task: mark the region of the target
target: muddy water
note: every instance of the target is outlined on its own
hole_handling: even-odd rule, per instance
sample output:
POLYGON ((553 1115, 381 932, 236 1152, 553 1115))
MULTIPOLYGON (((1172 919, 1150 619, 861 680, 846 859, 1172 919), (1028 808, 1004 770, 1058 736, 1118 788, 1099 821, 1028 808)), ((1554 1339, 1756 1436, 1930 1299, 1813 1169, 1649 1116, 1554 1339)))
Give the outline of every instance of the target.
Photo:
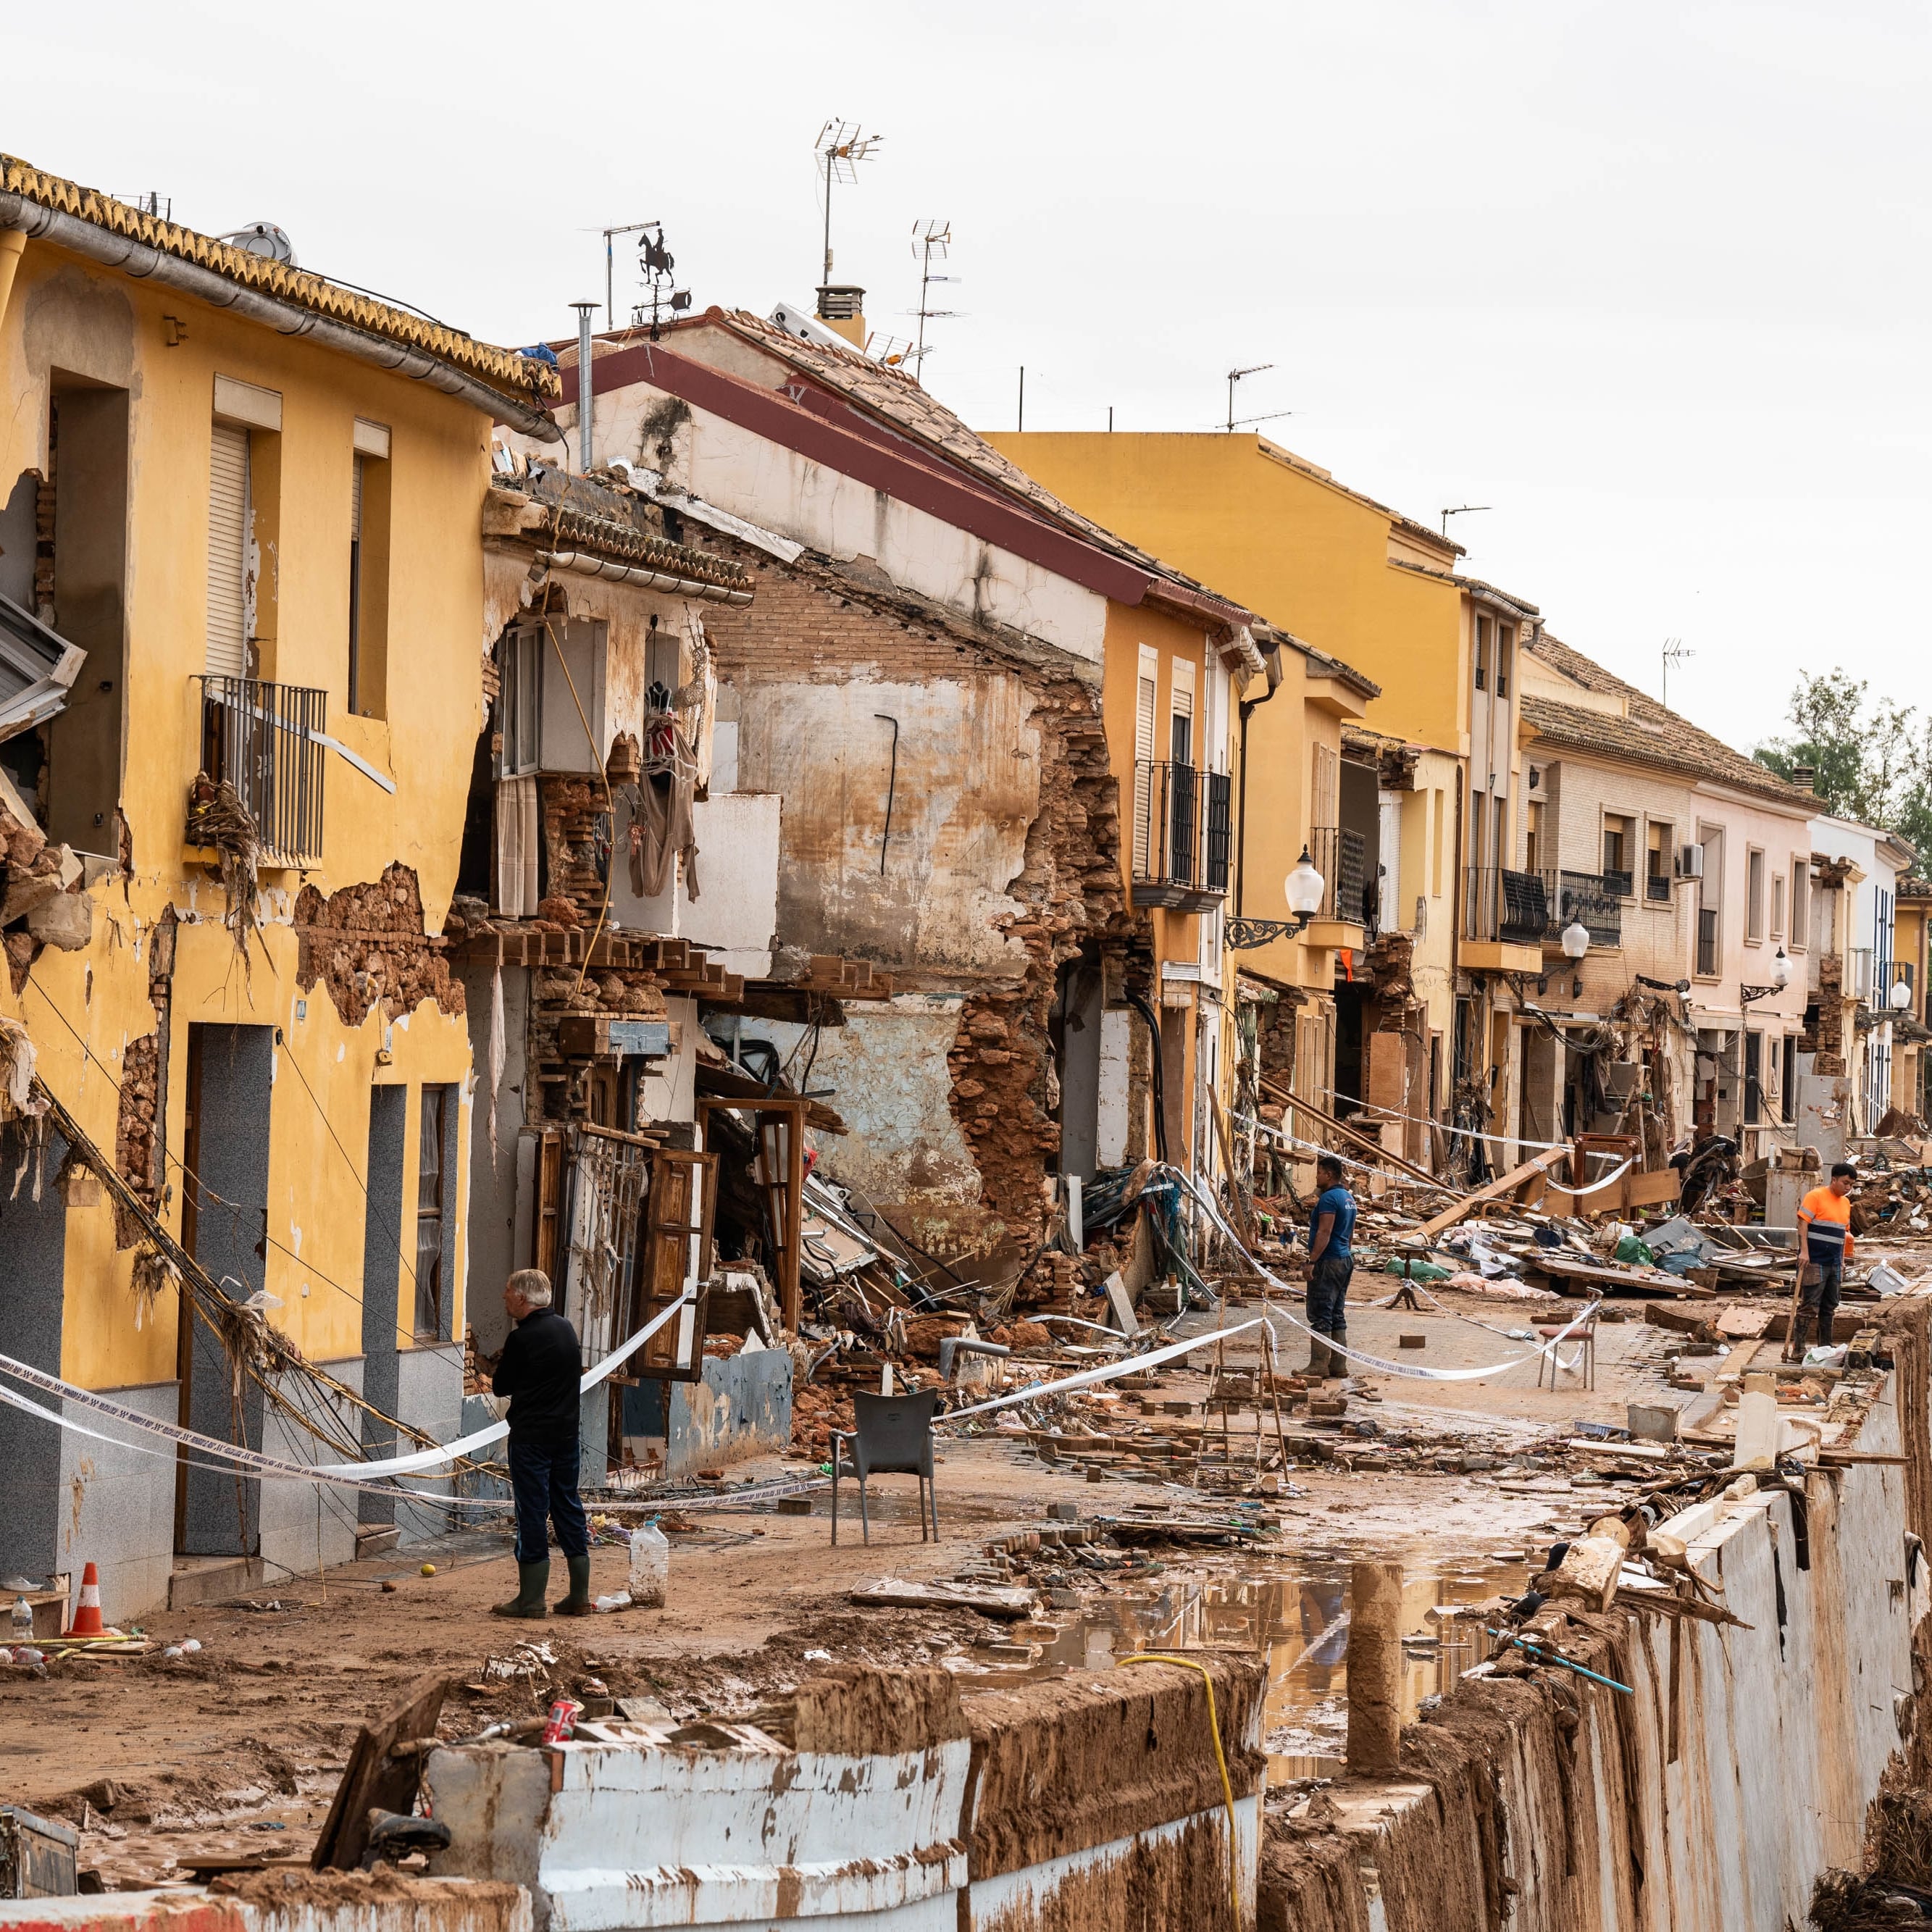
MULTIPOLYGON (((1237 1577, 1176 1586, 1156 1595, 1097 1604, 1066 1624, 1021 1626, 1012 1635, 1041 1646, 1034 1670, 1062 1666, 1100 1670, 1136 1649, 1232 1647, 1264 1649, 1269 1660, 1270 1686, 1264 1709, 1270 1782, 1340 1773, 1346 1731, 1347 1558, 1312 1553, 1295 1562, 1261 1564, 1237 1577)), ((1528 1565, 1499 1551, 1445 1564, 1437 1552, 1419 1550, 1403 1556, 1403 1711, 1407 1720, 1489 1654, 1489 1640, 1466 1606, 1525 1586, 1528 1565)))

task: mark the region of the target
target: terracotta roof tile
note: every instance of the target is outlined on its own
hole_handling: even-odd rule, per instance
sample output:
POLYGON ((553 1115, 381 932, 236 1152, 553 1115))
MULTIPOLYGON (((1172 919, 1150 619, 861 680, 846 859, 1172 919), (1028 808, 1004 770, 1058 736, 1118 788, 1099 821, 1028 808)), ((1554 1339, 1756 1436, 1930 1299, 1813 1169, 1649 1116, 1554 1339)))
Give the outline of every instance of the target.
POLYGON ((477 340, 466 334, 272 258, 244 250, 110 196, 39 170, 12 156, 0 154, 0 192, 14 194, 206 268, 267 296, 307 308, 339 323, 418 349, 514 398, 545 399, 558 393, 556 374, 542 362, 477 340))
POLYGON ((1709 778, 1810 814, 1817 806, 1814 796, 1780 778, 1767 766, 1740 753, 1545 632, 1528 647, 1529 655, 1591 692, 1622 699, 1628 716, 1610 716, 1540 694, 1525 692, 1520 700, 1522 716, 1545 741, 1696 778, 1709 778))

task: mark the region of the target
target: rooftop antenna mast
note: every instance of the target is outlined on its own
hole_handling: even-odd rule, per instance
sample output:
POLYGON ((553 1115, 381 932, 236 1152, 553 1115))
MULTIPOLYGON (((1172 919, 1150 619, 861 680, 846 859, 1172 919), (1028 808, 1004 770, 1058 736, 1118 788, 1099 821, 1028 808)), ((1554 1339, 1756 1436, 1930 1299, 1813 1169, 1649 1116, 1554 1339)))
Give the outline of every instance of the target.
POLYGON ((1230 370, 1226 375, 1228 392, 1226 430, 1231 434, 1238 426, 1246 426, 1293 414, 1286 410, 1238 420, 1234 415, 1235 388, 1239 381, 1250 375, 1272 369, 1276 364, 1268 364, 1230 370))
POLYGON ((856 184, 857 164, 869 158, 870 152, 884 137, 862 134, 858 124, 836 119, 828 121, 821 130, 814 147, 822 168, 824 186, 824 216, 823 284, 831 284, 834 259, 831 238, 832 189, 836 182, 856 184))
POLYGON ((916 226, 914 232, 913 251, 921 263, 921 284, 916 341, 910 357, 916 372, 922 367, 923 357, 928 352, 925 326, 929 320, 955 317, 958 311, 935 310, 930 308, 930 288, 935 283, 952 283, 958 279, 949 274, 934 272, 933 262, 948 258, 951 239, 950 221, 933 220, 926 223, 922 231, 916 226))
POLYGON ((1681 638, 1675 637, 1665 639, 1661 651, 1663 692, 1661 703, 1668 708, 1668 677, 1671 667, 1696 655, 1696 651, 1684 646, 1681 638))
POLYGON ((1463 505, 1460 506, 1445 507, 1440 512, 1442 533, 1446 538, 1448 520, 1451 516, 1466 514, 1487 513, 1494 506, 1463 505))
POLYGON ((607 227, 600 231, 605 242, 607 263, 606 328, 614 328, 614 238, 656 229, 662 234, 662 223, 652 220, 607 227))

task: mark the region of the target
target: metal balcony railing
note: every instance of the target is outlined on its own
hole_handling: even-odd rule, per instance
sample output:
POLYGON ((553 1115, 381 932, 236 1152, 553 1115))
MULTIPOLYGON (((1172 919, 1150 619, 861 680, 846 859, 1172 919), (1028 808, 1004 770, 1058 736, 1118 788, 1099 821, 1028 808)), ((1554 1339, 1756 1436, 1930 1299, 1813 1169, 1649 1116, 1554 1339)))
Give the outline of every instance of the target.
POLYGON ((326 727, 327 693, 325 690, 226 676, 202 676, 201 768, 213 782, 228 781, 254 820, 262 857, 271 862, 298 863, 316 860, 322 854, 324 748, 316 740, 326 727))
POLYGON ((1521 945, 1556 944, 1573 920, 1581 921, 1593 946, 1620 946, 1622 900, 1615 887, 1617 875, 1586 874, 1557 868, 1534 872, 1472 866, 1466 869, 1465 938, 1521 945))
POLYGON ((1644 897, 1651 903, 1670 903, 1672 896, 1672 881, 1669 875, 1651 872, 1646 874, 1644 897))
POLYGON ((1136 760, 1132 855, 1132 877, 1136 903, 1200 910, 1192 902, 1217 900, 1227 891, 1232 846, 1231 786, 1228 776, 1176 761, 1136 760))
POLYGON ((1634 874, 1628 869, 1606 868, 1600 876, 1605 890, 1618 898, 1627 898, 1634 896, 1634 874))
POLYGON ((1379 926, 1377 883, 1367 876, 1366 837, 1359 830, 1348 826, 1320 826, 1310 829, 1306 843, 1313 864, 1324 882, 1323 902, 1316 916, 1364 926, 1372 935, 1379 926))

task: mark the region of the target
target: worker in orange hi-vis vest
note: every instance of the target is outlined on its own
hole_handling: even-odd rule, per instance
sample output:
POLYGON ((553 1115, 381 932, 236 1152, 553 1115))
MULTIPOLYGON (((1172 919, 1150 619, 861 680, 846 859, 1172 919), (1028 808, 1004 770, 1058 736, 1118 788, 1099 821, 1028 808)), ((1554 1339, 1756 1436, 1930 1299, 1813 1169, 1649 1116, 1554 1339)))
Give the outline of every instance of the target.
POLYGON ((1832 1342, 1834 1319, 1841 1290, 1844 1267, 1854 1251, 1849 1199, 1856 1171, 1849 1162, 1833 1166, 1827 1186, 1813 1190, 1804 1196, 1797 1210, 1800 1288, 1788 1357, 1801 1361, 1814 1336, 1824 1346, 1832 1342))

